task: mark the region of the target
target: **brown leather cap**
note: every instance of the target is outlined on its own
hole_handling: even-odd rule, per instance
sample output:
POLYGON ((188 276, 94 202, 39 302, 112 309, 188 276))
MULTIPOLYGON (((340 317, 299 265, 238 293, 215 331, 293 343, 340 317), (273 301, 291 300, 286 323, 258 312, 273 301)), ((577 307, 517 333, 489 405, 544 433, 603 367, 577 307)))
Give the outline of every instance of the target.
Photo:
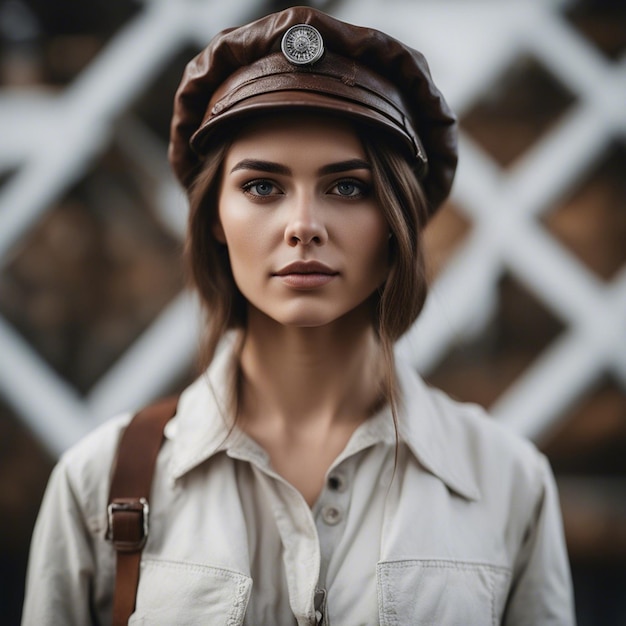
POLYGON ((213 133, 234 119, 240 121, 242 117, 286 108, 323 110, 372 124, 402 141, 414 163, 416 175, 422 182, 432 215, 449 193, 457 163, 457 135, 456 120, 431 78, 427 63, 423 55, 380 31, 351 25, 309 7, 293 7, 244 26, 223 31, 214 38, 205 49, 188 64, 175 97, 169 151, 171 165, 183 186, 189 186, 194 179, 213 133))

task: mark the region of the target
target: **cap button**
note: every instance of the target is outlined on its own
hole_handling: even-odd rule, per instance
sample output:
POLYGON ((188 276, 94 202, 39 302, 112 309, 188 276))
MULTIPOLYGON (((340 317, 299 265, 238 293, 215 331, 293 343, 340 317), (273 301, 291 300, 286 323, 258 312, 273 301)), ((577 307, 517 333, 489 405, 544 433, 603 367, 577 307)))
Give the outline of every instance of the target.
POLYGON ((313 64, 321 58, 324 52, 324 48, 322 36, 317 29, 312 26, 305 24, 298 24, 288 29, 283 36, 281 44, 281 49, 286 59, 292 64, 304 66, 313 64))

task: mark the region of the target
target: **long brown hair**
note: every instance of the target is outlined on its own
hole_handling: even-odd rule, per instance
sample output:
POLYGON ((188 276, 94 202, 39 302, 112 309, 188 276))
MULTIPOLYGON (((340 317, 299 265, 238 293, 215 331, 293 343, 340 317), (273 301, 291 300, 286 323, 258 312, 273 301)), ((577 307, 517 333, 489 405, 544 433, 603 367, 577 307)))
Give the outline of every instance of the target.
MULTIPOLYGON (((401 148, 384 136, 370 128, 363 129, 356 126, 372 168, 374 194, 390 228, 390 270, 385 282, 375 295, 376 302, 373 324, 381 345, 384 369, 383 396, 389 403, 396 423, 398 398, 393 353, 394 342, 413 324, 423 307, 427 290, 421 235, 427 219, 426 200, 410 164, 401 148)), ((245 329, 247 305, 233 278, 226 246, 216 240, 212 232, 218 216, 218 197, 224 159, 233 140, 213 141, 213 147, 206 157, 202 168, 189 191, 190 209, 185 257, 191 282, 198 291, 207 316, 206 335, 200 358, 200 366, 204 369, 211 363, 219 343, 229 329, 245 329)))

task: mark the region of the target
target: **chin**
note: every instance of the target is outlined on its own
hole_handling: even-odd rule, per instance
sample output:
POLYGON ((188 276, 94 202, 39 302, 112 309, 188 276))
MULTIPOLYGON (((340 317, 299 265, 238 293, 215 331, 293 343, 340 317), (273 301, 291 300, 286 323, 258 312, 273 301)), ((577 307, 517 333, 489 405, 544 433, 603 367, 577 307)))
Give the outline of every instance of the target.
POLYGON ((339 310, 333 306, 331 311, 326 307, 315 306, 315 303, 309 302, 299 302, 294 306, 290 306, 277 310, 268 309, 259 311, 265 316, 280 326, 292 328, 311 328, 322 327, 331 324, 344 316, 347 311, 339 310))
POLYGON ((282 326, 293 328, 318 328, 331 324, 338 319, 335 315, 331 317, 327 316, 314 315, 310 314, 306 314, 295 316, 288 316, 283 318, 275 319, 276 322, 282 326))
MULTIPOLYGON (((285 311, 270 316, 275 322, 282 326, 290 328, 320 328, 337 324, 343 324, 347 323, 358 324, 364 317, 364 312, 360 306, 353 308, 346 308, 332 307, 332 311, 327 308, 311 306, 310 302, 306 307, 297 307, 293 310, 285 312, 285 311)), ((370 316, 368 313, 368 320, 370 316)))
POLYGON ((254 315, 254 311, 263 318, 270 322, 286 328, 320 328, 338 323, 348 323, 358 324, 366 318, 371 321, 372 317, 372 305, 368 298, 341 302, 311 298, 305 298, 282 303, 278 306, 264 306, 260 307, 251 302, 250 314, 254 315))

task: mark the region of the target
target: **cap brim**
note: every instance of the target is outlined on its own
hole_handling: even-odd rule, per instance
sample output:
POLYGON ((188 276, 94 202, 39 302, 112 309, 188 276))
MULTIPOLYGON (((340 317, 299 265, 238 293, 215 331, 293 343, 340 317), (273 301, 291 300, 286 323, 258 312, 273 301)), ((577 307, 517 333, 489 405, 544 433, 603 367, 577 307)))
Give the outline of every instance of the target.
POLYGON ((210 147, 210 141, 215 131, 227 127, 235 119, 242 120, 256 115, 288 110, 301 111, 311 110, 358 120, 390 133, 406 145, 411 152, 415 153, 415 147, 411 138, 399 128, 397 124, 381 113, 356 102, 311 91, 285 90, 259 94, 240 101, 218 115, 212 117, 193 134, 190 140, 190 146, 200 156, 205 155, 210 147))

